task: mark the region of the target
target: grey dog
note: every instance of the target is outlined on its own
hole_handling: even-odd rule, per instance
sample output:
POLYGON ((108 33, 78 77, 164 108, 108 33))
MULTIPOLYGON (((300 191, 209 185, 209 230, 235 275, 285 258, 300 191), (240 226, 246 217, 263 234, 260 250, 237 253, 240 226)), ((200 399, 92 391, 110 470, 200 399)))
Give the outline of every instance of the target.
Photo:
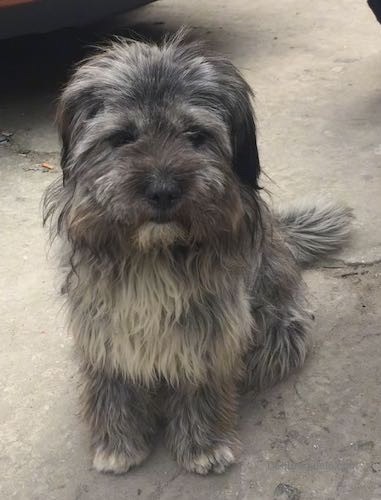
POLYGON ((265 205, 258 182, 260 171, 250 87, 230 61, 209 51, 202 43, 186 42, 181 34, 165 40, 161 45, 117 40, 78 67, 62 95, 57 113, 62 141, 62 179, 48 190, 45 199, 45 219, 60 238, 70 323, 81 362, 83 415, 91 430, 95 469, 120 474, 141 463, 150 453, 158 425, 164 425, 166 443, 178 462, 190 471, 200 473, 221 472, 238 458, 239 442, 236 431, 238 395, 241 390, 273 384, 304 363, 307 350, 307 333, 310 319, 305 303, 300 267, 341 247, 349 235, 350 210, 327 202, 314 205, 303 204, 275 213, 265 205))

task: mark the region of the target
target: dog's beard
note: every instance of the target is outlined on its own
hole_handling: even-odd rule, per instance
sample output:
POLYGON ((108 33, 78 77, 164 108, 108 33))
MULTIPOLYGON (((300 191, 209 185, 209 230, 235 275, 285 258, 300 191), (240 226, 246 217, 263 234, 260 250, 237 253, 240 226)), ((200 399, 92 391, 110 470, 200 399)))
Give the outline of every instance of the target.
POLYGON ((146 222, 136 231, 135 242, 141 251, 148 251, 154 248, 160 248, 165 249, 177 243, 182 244, 186 243, 187 239, 187 235, 185 229, 180 226, 177 222, 160 223, 152 222, 146 222))

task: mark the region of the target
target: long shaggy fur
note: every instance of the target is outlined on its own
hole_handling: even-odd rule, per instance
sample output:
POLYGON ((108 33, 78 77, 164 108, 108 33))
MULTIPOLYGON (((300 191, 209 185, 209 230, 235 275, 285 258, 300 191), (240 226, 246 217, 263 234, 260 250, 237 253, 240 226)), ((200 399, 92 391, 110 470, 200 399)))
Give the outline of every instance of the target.
POLYGON ((166 439, 173 454, 186 469, 203 474, 210 471, 221 472, 236 459, 238 440, 235 429, 238 390, 272 384, 303 364, 306 355, 309 320, 299 266, 338 249, 348 236, 349 211, 331 204, 301 206, 273 215, 261 197, 258 182, 260 171, 250 89, 232 63, 196 43, 184 43, 181 34, 159 46, 121 41, 113 44, 80 65, 62 95, 59 108, 63 179, 49 189, 45 198, 45 221, 50 221, 53 236, 59 235, 70 323, 81 360, 83 414, 90 427, 94 449, 94 467, 101 471, 124 472, 144 459, 151 448, 158 419, 166 420, 166 439))
POLYGON ((350 236, 350 223, 352 216, 352 212, 350 208, 344 206, 340 206, 327 199, 321 199, 311 203, 310 201, 304 200, 293 206, 288 207, 278 213, 277 216, 282 233, 285 235, 287 244, 296 261, 301 264, 310 264, 317 260, 338 250, 347 242, 350 236))

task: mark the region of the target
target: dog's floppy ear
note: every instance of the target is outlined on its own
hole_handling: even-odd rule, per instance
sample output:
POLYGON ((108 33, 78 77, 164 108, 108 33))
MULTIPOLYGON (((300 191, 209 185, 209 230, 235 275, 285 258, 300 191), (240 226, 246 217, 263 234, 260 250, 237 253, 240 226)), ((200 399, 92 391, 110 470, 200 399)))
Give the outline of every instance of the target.
POLYGON ((250 94, 246 93, 245 97, 241 96, 232 120, 232 130, 233 168, 242 183, 250 186, 255 189, 259 189, 258 180, 260 173, 260 164, 256 138, 256 130, 254 118, 254 114, 250 100, 250 94))
POLYGON ((101 106, 94 97, 94 93, 89 89, 84 88, 80 91, 76 90, 74 83, 69 83, 61 96, 58 107, 57 114, 57 119, 58 127, 61 139, 61 166, 63 173, 63 182, 64 184, 69 180, 73 166, 73 160, 72 155, 73 149, 81 136, 87 121, 95 116, 101 108, 101 106))

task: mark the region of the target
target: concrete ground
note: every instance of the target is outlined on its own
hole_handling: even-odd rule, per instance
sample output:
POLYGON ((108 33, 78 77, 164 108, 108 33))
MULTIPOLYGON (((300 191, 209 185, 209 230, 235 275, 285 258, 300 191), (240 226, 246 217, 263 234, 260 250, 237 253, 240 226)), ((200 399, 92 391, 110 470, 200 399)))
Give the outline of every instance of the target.
POLYGON ((161 0, 129 16, 127 22, 139 33, 159 33, 186 24, 234 60, 255 90, 260 149, 264 168, 271 179, 264 179, 275 201, 325 193, 354 207, 356 218, 353 243, 336 259, 305 273, 315 318, 313 351, 304 369, 276 387, 256 396, 250 395, 243 401, 239 426, 244 446, 239 463, 223 475, 204 478, 187 474, 178 467, 161 444, 143 466, 122 477, 100 475, 91 469, 88 435, 78 416, 76 369, 71 350, 72 341, 65 328, 54 270, 54 258, 47 262, 46 235, 41 227, 40 198, 47 185, 60 174, 57 167, 59 146, 53 124, 55 98, 66 77, 69 66, 86 52, 82 46, 103 36, 86 31, 69 32, 1 43, 0 131, 14 134, 0 143, 0 286, 1 349, 0 450, 0 500, 109 500, 129 499, 160 500, 195 499, 201 500, 332 499, 381 500, 381 419, 380 415, 381 349, 381 30, 364 0, 277 1, 263 0, 161 0), (41 166, 43 161, 56 166, 52 171, 41 166))

